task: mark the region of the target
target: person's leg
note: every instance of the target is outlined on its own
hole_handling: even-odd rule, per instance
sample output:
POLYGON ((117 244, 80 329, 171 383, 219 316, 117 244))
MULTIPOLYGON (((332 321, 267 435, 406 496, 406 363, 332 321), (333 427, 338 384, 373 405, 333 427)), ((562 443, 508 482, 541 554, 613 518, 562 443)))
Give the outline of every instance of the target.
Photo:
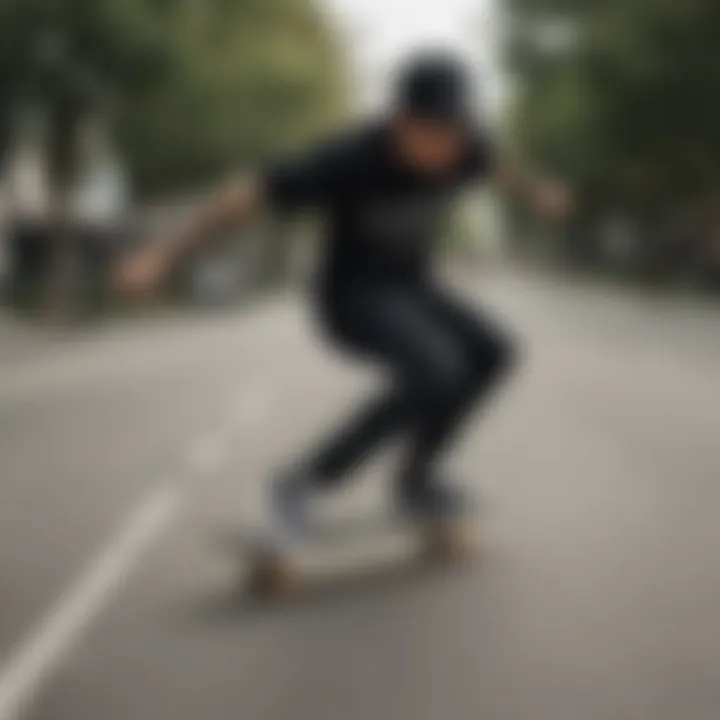
POLYGON ((443 412, 429 413, 421 417, 411 435, 409 452, 401 468, 400 481, 406 492, 414 492, 424 483, 430 482, 437 471, 436 465, 443 450, 456 438, 461 426, 469 413, 481 400, 485 401, 489 392, 496 387, 500 379, 508 373, 515 356, 515 347, 509 336, 478 309, 472 308, 464 302, 438 290, 429 291, 424 295, 425 309, 447 333, 452 335, 462 351, 470 369, 465 381, 448 403, 443 412))
POLYGON ((410 421, 421 415, 433 414, 448 406, 448 400, 455 397, 468 382, 470 370, 462 346, 414 291, 402 288, 373 288, 346 301, 342 332, 345 342, 379 362, 390 371, 392 381, 389 389, 354 415, 336 431, 302 466, 306 474, 315 478, 317 483, 332 485, 341 480, 384 441, 391 438, 410 421))

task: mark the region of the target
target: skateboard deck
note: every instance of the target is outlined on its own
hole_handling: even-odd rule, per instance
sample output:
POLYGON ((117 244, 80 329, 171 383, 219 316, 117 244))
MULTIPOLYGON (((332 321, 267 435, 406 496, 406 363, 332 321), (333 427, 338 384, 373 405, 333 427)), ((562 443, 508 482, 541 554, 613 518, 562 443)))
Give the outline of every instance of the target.
POLYGON ((473 514, 468 514, 441 521, 421 522, 385 512, 367 515, 318 521, 300 538, 289 540, 275 537, 262 527, 250 528, 233 533, 230 550, 243 561, 245 587, 253 592, 281 596, 295 594, 316 581, 342 573, 351 573, 364 567, 411 559, 439 562, 456 562, 469 558, 479 544, 473 514))

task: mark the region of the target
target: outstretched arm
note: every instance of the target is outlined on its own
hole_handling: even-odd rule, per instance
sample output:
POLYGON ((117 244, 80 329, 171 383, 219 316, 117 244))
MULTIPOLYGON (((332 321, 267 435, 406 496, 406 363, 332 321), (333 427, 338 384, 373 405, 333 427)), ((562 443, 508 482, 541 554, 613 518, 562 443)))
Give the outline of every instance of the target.
POLYGON ((497 164, 494 175, 496 183, 502 192, 523 202, 537 215, 553 220, 564 219, 572 209, 573 199, 570 191, 567 186, 541 174, 533 172, 521 164, 513 160, 504 159, 497 164))
POLYGON ((151 293, 164 283, 177 261, 194 249, 212 241, 224 232, 242 223, 256 212, 263 204, 263 193, 260 182, 254 177, 248 176, 230 181, 217 190, 193 212, 189 220, 182 225, 149 242, 146 246, 122 260, 116 270, 114 279, 119 291, 133 295, 141 295, 151 293))

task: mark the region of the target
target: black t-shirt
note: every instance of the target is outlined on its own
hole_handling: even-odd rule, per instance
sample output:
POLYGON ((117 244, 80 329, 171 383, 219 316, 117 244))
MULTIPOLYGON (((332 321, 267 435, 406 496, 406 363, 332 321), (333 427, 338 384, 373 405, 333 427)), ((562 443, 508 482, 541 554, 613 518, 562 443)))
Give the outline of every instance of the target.
POLYGON ((408 170, 395 158, 385 125, 374 123, 355 129, 316 148, 301 157, 268 168, 263 175, 264 189, 270 205, 284 211, 313 208, 319 210, 324 221, 327 246, 324 287, 329 290, 342 288, 346 284, 378 279, 414 281, 423 277, 427 269, 434 243, 441 231, 448 207, 456 191, 466 184, 486 178, 491 169, 493 154, 483 132, 475 132, 464 156, 453 171, 436 177, 430 177, 408 170))

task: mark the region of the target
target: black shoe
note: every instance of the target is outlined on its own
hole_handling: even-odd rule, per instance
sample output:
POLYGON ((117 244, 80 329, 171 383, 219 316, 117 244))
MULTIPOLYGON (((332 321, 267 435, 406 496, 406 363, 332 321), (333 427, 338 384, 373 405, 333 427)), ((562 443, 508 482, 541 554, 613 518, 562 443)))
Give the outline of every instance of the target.
POLYGON ((433 521, 456 518, 471 513, 477 509, 478 504, 476 500, 468 491, 437 479, 420 481, 412 483, 403 483, 399 496, 399 503, 401 512, 416 520, 433 521))

